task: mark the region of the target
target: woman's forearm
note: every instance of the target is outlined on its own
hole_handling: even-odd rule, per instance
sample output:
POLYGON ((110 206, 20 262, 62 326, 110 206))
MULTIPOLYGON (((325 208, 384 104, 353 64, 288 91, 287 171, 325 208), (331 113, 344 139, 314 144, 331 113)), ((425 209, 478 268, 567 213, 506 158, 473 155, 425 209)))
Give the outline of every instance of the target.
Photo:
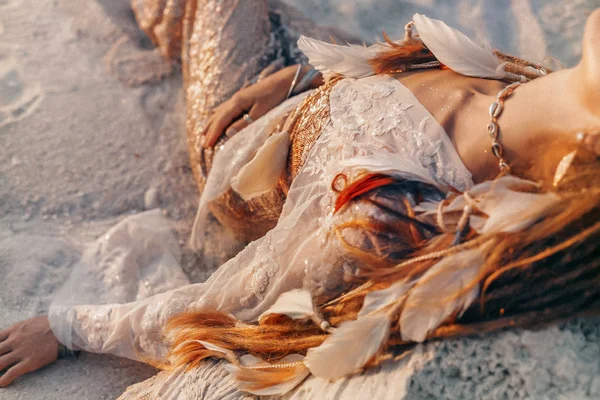
POLYGON ((303 66, 300 76, 301 77, 298 83, 294 89, 293 94, 298 94, 303 92, 306 90, 315 89, 321 86, 324 82, 322 74, 310 65, 303 66))

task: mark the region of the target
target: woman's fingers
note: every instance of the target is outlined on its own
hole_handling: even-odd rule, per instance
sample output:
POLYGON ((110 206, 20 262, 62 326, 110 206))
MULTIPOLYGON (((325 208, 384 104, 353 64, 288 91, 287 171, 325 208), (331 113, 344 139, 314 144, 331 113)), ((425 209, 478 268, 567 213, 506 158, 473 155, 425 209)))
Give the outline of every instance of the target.
POLYGON ((0 375, 0 387, 5 387, 12 383, 15 379, 24 374, 41 368, 51 363, 57 359, 58 353, 58 341, 51 330, 49 321, 47 316, 38 316, 16 324, 9 329, 10 333, 9 338, 0 343, 0 345, 6 353, 1 356, 2 365, 9 368, 4 375, 0 375))
POLYGON ((19 360, 14 354, 15 353, 11 352, 0 356, 0 372, 1 372, 7 369, 16 364, 19 360))
POLYGON ((210 128, 211 125, 213 120, 213 116, 211 116, 208 120, 206 124, 206 125, 201 133, 202 136, 205 136, 210 128))
POLYGON ((207 148, 206 143, 207 138, 207 134, 212 124, 213 117, 211 117, 208 121, 205 128, 204 129, 201 134, 200 143, 200 144, 202 147, 203 148, 207 148))
POLYGON ((252 100, 243 96, 237 95, 225 103, 216 110, 206 134, 204 144, 205 148, 213 147, 219 138, 230 124, 244 113, 244 110, 248 109, 252 104, 252 100))
POLYGON ((8 369, 4 375, 0 376, 0 388, 6 387, 12 383, 18 378, 23 375, 31 371, 27 364, 27 361, 21 361, 8 369))
POLYGON ((0 343, 0 356, 1 356, 12 351, 12 347, 10 343, 6 340, 1 342, 0 343))
POLYGON ((6 329, 0 330, 0 343, 4 341, 8 338, 10 331, 10 329, 8 328, 6 329))
POLYGON ((257 111, 257 107, 255 104, 247 114, 249 118, 245 118, 243 113, 242 117, 230 125, 227 129, 225 133, 226 136, 231 137, 249 125, 249 124, 262 116, 257 111))
POLYGON ((241 119, 230 125, 230 127, 225 131, 225 135, 230 138, 231 137, 232 137, 247 126, 248 126, 248 122, 242 119, 241 119))

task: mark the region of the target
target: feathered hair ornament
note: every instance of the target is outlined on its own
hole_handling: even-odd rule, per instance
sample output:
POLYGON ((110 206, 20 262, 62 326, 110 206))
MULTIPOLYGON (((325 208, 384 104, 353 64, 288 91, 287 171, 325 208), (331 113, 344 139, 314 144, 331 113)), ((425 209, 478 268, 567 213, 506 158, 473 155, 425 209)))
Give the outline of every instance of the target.
MULTIPOLYGON (((600 226, 597 217, 599 211, 597 196, 583 196, 577 191, 558 194, 544 189, 533 182, 510 176, 502 176, 496 180, 482 183, 463 193, 455 193, 440 201, 422 201, 411 209, 426 221, 441 219, 437 224, 444 231, 420 244, 413 253, 395 262, 370 265, 371 258, 359 264, 363 270, 352 287, 327 302, 315 301, 311 292, 300 288, 285 292, 258 318, 257 324, 243 322, 232 316, 209 310, 175 316, 167 326, 167 340, 171 345, 170 366, 196 367, 201 360, 211 357, 224 360, 224 368, 231 374, 239 389, 258 395, 282 395, 292 390, 310 375, 329 380, 335 380, 361 371, 425 341, 475 333, 489 332, 509 326, 523 326, 543 323, 589 311, 586 307, 597 307, 600 270, 597 254, 600 226), (571 296, 575 302, 556 306, 556 300, 571 296), (452 240, 465 226, 467 233, 458 243, 452 240), (565 216, 578 223, 557 224, 556 220, 565 216), (577 245, 576 251, 569 251, 570 245, 577 245)), ((393 179, 424 179, 417 168, 409 176, 397 175, 392 167, 393 159, 381 159, 376 153, 371 160, 363 158, 359 161, 372 173, 388 173, 393 179)))
POLYGON ((387 43, 378 43, 371 46, 331 44, 303 36, 298 40, 298 46, 309 59, 310 64, 322 73, 326 79, 336 75, 352 78, 362 78, 376 74, 403 72, 409 70, 438 67, 443 67, 466 76, 511 81, 525 81, 547 73, 546 69, 538 65, 526 62, 493 50, 487 45, 479 45, 458 30, 450 27, 442 21, 429 18, 420 14, 415 14, 412 21, 406 25, 404 40, 392 41, 384 34, 387 43))

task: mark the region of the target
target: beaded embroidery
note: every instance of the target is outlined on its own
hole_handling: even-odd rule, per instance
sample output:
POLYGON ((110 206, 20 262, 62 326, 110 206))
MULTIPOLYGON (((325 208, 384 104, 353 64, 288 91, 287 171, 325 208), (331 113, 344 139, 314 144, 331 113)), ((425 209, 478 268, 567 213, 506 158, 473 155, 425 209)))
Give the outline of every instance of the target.
POLYGON ((297 108, 295 114, 297 118, 290 130, 291 147, 288 159, 288 168, 290 179, 295 178, 304 164, 307 155, 309 151, 322 132, 324 126, 330 122, 329 97, 331 91, 341 79, 335 77, 317 89, 306 98, 297 108))

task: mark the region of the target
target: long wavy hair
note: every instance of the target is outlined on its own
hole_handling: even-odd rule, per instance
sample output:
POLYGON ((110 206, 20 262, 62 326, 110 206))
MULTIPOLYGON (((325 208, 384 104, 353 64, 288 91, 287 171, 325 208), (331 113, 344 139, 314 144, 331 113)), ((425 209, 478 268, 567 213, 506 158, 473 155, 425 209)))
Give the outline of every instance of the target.
MULTIPOLYGON (((523 190, 541 192, 554 192, 560 199, 545 216, 534 221, 528 229, 513 233, 502 232, 479 234, 463 224, 457 216, 445 215, 445 221, 433 221, 427 227, 428 235, 420 235, 425 228, 422 219, 417 219, 410 203, 402 217, 404 230, 413 231, 415 239, 399 259, 373 257, 373 253, 344 242, 347 250, 361 266, 360 273, 352 284, 329 301, 317 305, 318 311, 334 327, 356 318, 368 293, 385 288, 401 280, 419 278, 443 257, 484 244, 490 248, 485 262, 478 275, 465 284, 464 290, 478 286, 479 298, 464 313, 451 315, 439 327, 428 333, 426 340, 434 340, 456 336, 478 334, 510 327, 531 327, 581 315, 596 314, 600 311, 600 162, 595 158, 572 168, 558 186, 545 179, 538 188, 523 190)), ((245 324, 230 316, 211 310, 200 310, 175 316, 165 328, 172 345, 169 365, 160 365, 164 368, 183 365, 193 368, 203 359, 215 355, 198 341, 205 341, 229 350, 253 354, 265 360, 277 360, 291 353, 304 353, 307 349, 320 345, 329 335, 311 320, 293 320, 284 316, 269 317, 256 324, 245 324)), ((389 42, 389 48, 371 61, 377 73, 386 74, 420 68, 443 67, 421 43, 409 40, 400 45, 389 42)), ((368 201, 368 196, 383 188, 405 187, 407 183, 389 176, 368 174, 347 185, 338 195, 336 212, 358 202, 368 201)), ((386 345, 368 364, 374 365, 409 348, 415 343, 401 339, 397 318, 392 322, 391 335, 386 345)), ((509 64, 511 71, 531 79, 551 72, 541 66, 498 52, 499 56, 509 64)), ((397 226, 372 226, 359 221, 354 224, 366 230, 393 231, 397 226)), ((453 193, 447 201, 463 194, 453 193)), ((335 232, 341 232, 346 226, 338 226, 335 232)))

